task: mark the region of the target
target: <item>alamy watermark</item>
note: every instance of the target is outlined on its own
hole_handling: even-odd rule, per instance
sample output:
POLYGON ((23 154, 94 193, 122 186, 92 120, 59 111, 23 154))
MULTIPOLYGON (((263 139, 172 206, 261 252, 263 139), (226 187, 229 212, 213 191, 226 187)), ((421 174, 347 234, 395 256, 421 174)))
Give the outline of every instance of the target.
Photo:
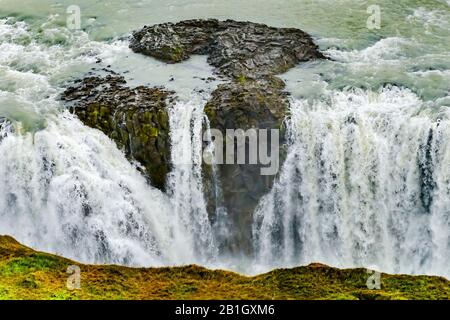
POLYGON ((72 5, 67 8, 66 13, 67 14, 66 25, 69 30, 80 30, 81 28, 81 10, 79 6, 77 5, 72 5))
POLYGON ((71 265, 67 267, 66 273, 70 275, 67 279, 66 285, 67 289, 72 290, 77 290, 81 289, 81 270, 79 266, 75 265, 71 265))
POLYGON ((245 131, 241 129, 226 129, 225 140, 221 130, 216 129, 212 129, 208 132, 204 132, 203 141, 209 143, 213 143, 214 147, 214 151, 212 156, 208 150, 204 150, 203 155, 203 160, 208 164, 240 164, 261 165, 260 173, 264 176, 273 175, 277 174, 279 167, 279 129, 249 129, 245 131), (222 153, 225 148, 225 155, 222 153))
POLYGON ((280 155, 279 157, 280 148, 279 144, 280 134, 278 129, 257 129, 253 128, 248 130, 238 129, 227 129, 223 131, 216 129, 206 130, 202 136, 202 148, 200 157, 175 157, 175 165, 191 165, 202 161, 206 164, 211 165, 224 165, 238 164, 259 165, 261 176, 268 176, 275 175, 279 172, 280 155))
POLYGON ((367 280, 366 283, 368 289, 373 290, 380 290, 381 288, 381 273, 377 271, 369 269, 367 269, 366 272, 370 275, 367 280))
POLYGON ((381 27, 381 9, 379 5, 372 5, 367 8, 367 13, 370 14, 370 15, 367 20, 366 24, 367 28, 371 30, 376 29, 380 29, 381 27))

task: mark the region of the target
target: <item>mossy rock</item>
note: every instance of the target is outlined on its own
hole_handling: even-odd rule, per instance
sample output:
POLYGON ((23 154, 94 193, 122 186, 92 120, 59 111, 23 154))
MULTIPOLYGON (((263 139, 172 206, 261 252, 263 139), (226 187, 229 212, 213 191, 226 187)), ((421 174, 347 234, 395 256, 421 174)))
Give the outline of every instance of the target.
POLYGON ((124 78, 113 74, 105 77, 87 77, 67 89, 62 97, 70 106, 71 110, 77 115, 84 124, 100 130, 115 141, 130 159, 138 161, 145 169, 144 174, 150 178, 152 185, 163 190, 165 189, 166 176, 169 171, 170 161, 169 122, 167 111, 168 102, 172 97, 172 93, 159 88, 152 88, 141 86, 134 88, 127 87, 124 78))

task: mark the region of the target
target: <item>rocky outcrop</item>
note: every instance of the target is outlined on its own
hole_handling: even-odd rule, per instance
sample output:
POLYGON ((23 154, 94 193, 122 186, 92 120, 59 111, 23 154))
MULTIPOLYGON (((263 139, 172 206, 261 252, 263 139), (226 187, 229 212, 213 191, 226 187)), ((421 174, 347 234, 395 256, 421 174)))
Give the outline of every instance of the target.
POLYGON ((261 24, 249 22, 239 22, 230 20, 220 21, 213 19, 207 20, 190 20, 177 23, 167 23, 151 26, 146 26, 132 35, 130 46, 133 51, 145 54, 170 63, 176 63, 187 59, 193 54, 208 55, 208 62, 217 69, 217 73, 236 78, 244 76, 253 78, 282 73, 293 67, 300 62, 323 57, 309 35, 299 29, 287 28, 274 28, 261 24))
MULTIPOLYGON (((284 82, 275 76, 286 71, 300 62, 324 57, 307 33, 297 29, 287 28, 276 28, 250 22, 207 20, 192 20, 148 26, 134 32, 130 40, 130 46, 133 51, 157 58, 168 63, 176 63, 187 59, 194 54, 203 54, 221 78, 229 80, 222 84, 212 93, 210 101, 205 105, 205 111, 210 121, 211 128, 220 130, 225 137, 226 129, 283 129, 282 123, 289 109, 289 102, 284 82)), ((164 189, 165 178, 169 168, 170 151, 166 101, 171 94, 161 89, 140 87, 128 89, 122 77, 111 75, 106 78, 87 78, 66 91, 64 98, 75 103, 74 111, 83 122, 106 133, 125 149, 127 155, 143 164, 154 186, 164 189)), ((261 176, 261 165, 247 164, 222 164, 217 167, 222 189, 221 199, 217 199, 217 194, 212 177, 212 168, 204 164, 204 186, 209 212, 213 213, 218 205, 224 206, 232 219, 235 244, 249 253, 251 249, 251 225, 252 213, 262 196, 271 189, 275 176, 261 176)), ((236 250, 231 245, 226 245, 231 252, 236 250)), ((283 162, 283 148, 279 159, 283 162)), ((283 144, 283 131, 279 144, 283 144)))
POLYGON ((219 85, 217 89, 213 92, 211 98, 205 106, 205 111, 209 118, 212 126, 216 128, 279 128, 287 113, 289 105, 287 93, 283 91, 284 87, 283 81, 276 77, 269 77, 258 80, 244 78, 239 81, 234 81, 219 85))
MULTIPOLYGON (((281 131, 279 145, 283 147, 284 139, 284 132, 283 122, 288 110, 289 105, 286 92, 281 91, 285 84, 275 76, 268 79, 258 80, 245 79, 239 82, 231 82, 220 85, 212 94, 211 98, 205 107, 205 112, 209 119, 211 128, 219 129, 225 137, 226 129, 241 129, 245 131, 249 129, 277 129, 281 131)), ((236 160, 233 164, 227 163, 217 166, 222 189, 223 204, 230 215, 232 226, 231 230, 235 233, 233 238, 237 240, 234 244, 239 244, 239 250, 250 252, 251 248, 250 234, 251 236, 252 214, 262 196, 269 191, 276 175, 261 175, 262 164, 238 164, 236 160)), ((204 186, 209 209, 212 213, 217 202, 214 198, 214 191, 208 183, 208 175, 209 171, 207 167, 204 186)), ((284 157, 284 150, 280 148, 280 163, 284 157)), ((222 154, 226 154, 226 146, 224 142, 222 154)), ((249 141, 246 139, 246 150, 249 151, 249 141)), ((269 151, 271 149, 270 138, 267 142, 269 151)), ((228 247, 233 252, 238 248, 228 247)))
MULTIPOLYGON (((283 81, 275 76, 288 70, 300 62, 324 57, 309 35, 300 30, 291 28, 275 28, 253 22, 221 21, 211 19, 207 20, 191 20, 174 23, 166 23, 145 27, 133 33, 129 46, 133 51, 154 57, 169 63, 176 63, 187 59, 193 54, 208 55, 208 62, 216 68, 216 73, 225 78, 229 78, 230 82, 221 85, 212 93, 212 97, 205 107, 205 111, 210 121, 211 128, 220 129, 225 137, 226 129, 282 129, 282 123, 287 113, 289 104, 283 81)), ((250 242, 252 213, 262 196, 269 191, 276 176, 261 176, 261 165, 243 164, 224 164, 217 167, 222 187, 222 204, 232 218, 233 226, 229 228, 235 231, 235 243, 239 244, 241 250, 250 251, 250 242)), ((217 194, 211 182, 211 169, 205 165, 204 185, 209 211, 213 212, 219 202, 215 198, 217 194)), ((281 163, 283 160, 283 150, 280 151, 281 163)))
POLYGON ((164 190, 166 176, 169 171, 170 160, 169 121, 166 107, 172 93, 159 88, 152 88, 141 86, 133 88, 127 87, 124 78, 117 75, 111 74, 104 77, 91 76, 77 82, 66 90, 61 98, 70 104, 70 109, 79 117, 82 122, 91 127, 101 130, 116 142, 119 147, 123 149, 128 157, 139 162, 144 168, 146 175, 150 178, 152 185, 164 190))

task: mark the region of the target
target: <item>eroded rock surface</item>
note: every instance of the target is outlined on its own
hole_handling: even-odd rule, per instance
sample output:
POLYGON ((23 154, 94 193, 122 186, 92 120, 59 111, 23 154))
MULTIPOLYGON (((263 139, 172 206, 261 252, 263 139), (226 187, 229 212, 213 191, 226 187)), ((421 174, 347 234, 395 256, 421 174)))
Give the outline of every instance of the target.
MULTIPOLYGON (((187 59, 193 54, 208 55, 208 63, 215 67, 218 74, 229 78, 230 82, 219 85, 205 107, 205 111, 210 121, 211 128, 219 129, 225 137, 226 129, 282 129, 282 123, 289 109, 289 103, 283 81, 275 76, 288 70, 300 62, 324 57, 312 40, 310 36, 301 30, 289 28, 272 28, 261 23, 210 20, 190 20, 177 23, 168 23, 152 26, 146 26, 133 34, 130 45, 135 52, 142 53, 170 63, 176 63, 187 59)), ((261 176, 261 164, 219 164, 218 171, 222 188, 223 204, 232 219, 235 242, 239 244, 241 250, 250 251, 250 242, 252 213, 263 195, 272 187, 275 176, 261 176)), ((209 177, 211 170, 206 165, 204 187, 209 210, 213 212, 217 204, 216 193, 209 177)), ((279 144, 283 145, 283 133, 281 131, 279 144)), ((283 150, 280 150, 280 162, 283 162, 283 150)))
MULTIPOLYGON (((281 90, 285 85, 280 79, 273 77, 269 79, 257 80, 247 80, 239 82, 232 82, 220 85, 213 93, 211 98, 205 107, 205 112, 210 121, 211 128, 219 129, 225 137, 226 129, 241 129, 245 132, 250 129, 280 129, 280 138, 279 145, 284 146, 284 133, 283 121, 288 111, 289 104, 287 94, 281 90)), ((224 205, 231 218, 233 226, 229 228, 234 232, 235 244, 239 244, 240 250, 251 251, 251 245, 250 240, 252 220, 252 214, 262 196, 270 190, 276 175, 261 175, 261 167, 267 167, 260 164, 238 164, 236 160, 233 164, 223 164, 218 166, 224 205)), ((204 184, 206 197, 211 212, 214 208, 215 201, 213 191, 207 182, 204 184)), ((280 153, 280 167, 284 157, 284 149, 277 149, 280 153)), ((271 139, 267 139, 268 150, 271 149, 271 139)), ((249 151, 249 141, 246 139, 246 150, 249 151)), ((225 155, 227 147, 224 143, 223 154, 225 155)), ((230 250, 237 251, 231 244, 230 250)), ((248 162, 248 153, 246 157, 248 162)))
POLYGON ((115 141, 119 147, 124 149, 127 156, 131 159, 136 160, 144 166, 145 172, 150 178, 152 185, 164 190, 166 177, 170 166, 169 124, 167 110, 167 105, 172 93, 159 88, 152 88, 141 86, 133 88, 128 87, 123 77, 116 75, 109 75, 105 77, 98 77, 94 76, 85 78, 67 89, 61 98, 71 104, 70 109, 79 117, 82 122, 91 127, 99 129, 115 141))
POLYGON ((216 67, 219 74, 225 75, 237 78, 242 76, 254 78, 282 73, 293 67, 300 62, 323 57, 309 35, 301 30, 292 28, 274 28, 261 24, 249 22, 239 22, 230 20, 220 21, 213 19, 207 20, 191 20, 174 23, 167 23, 151 26, 146 26, 140 30, 133 33, 130 46, 133 51, 145 54, 170 63, 176 63, 187 59, 193 54, 208 55, 208 61, 212 66, 216 67))
MULTIPOLYGON (((251 22, 221 21, 209 19, 186 21, 147 26, 133 33, 129 44, 133 51, 157 58, 168 63, 177 63, 185 60, 194 54, 208 55, 208 63, 215 67, 216 73, 230 82, 218 85, 205 107, 205 111, 210 121, 211 128, 218 129, 225 135, 227 129, 280 129, 280 146, 284 141, 282 124, 289 110, 288 94, 284 91, 285 83, 275 76, 284 72, 303 61, 324 58, 308 34, 298 29, 286 28, 275 28, 251 22)), ((154 186, 164 189, 166 175, 169 170, 170 149, 166 101, 171 94, 161 89, 140 87, 132 89, 127 87, 122 77, 113 76, 106 79, 88 78, 66 91, 65 100, 76 101, 78 106, 74 110, 85 124, 103 131, 124 148, 129 156, 143 164, 154 186)), ((233 243, 222 244, 227 250, 251 253, 251 226, 252 214, 261 197, 269 191, 276 176, 261 176, 261 165, 245 164, 222 164, 217 167, 222 189, 222 199, 218 200, 211 176, 211 167, 204 165, 204 192, 212 219, 217 205, 223 205, 231 218, 230 232, 234 232, 233 243)), ((283 160, 283 146, 280 150, 280 168, 283 160)))

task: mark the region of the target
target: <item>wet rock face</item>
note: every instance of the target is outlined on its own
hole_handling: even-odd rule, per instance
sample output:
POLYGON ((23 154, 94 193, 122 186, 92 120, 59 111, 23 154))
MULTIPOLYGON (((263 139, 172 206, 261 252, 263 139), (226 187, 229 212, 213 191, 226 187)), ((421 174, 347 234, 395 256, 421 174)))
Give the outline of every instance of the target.
POLYGON ((248 22, 239 22, 230 20, 224 21, 210 20, 190 20, 177 23, 168 23, 152 26, 146 26, 133 34, 130 44, 130 48, 137 53, 142 53, 170 63, 175 63, 188 59, 191 54, 208 54, 208 62, 216 68, 219 74, 237 78, 242 76, 254 78, 282 73, 293 67, 300 62, 323 57, 309 35, 299 29, 287 28, 275 28, 260 24, 248 22))
POLYGON ((144 168, 146 175, 150 178, 152 185, 164 190, 166 176, 169 171, 170 160, 169 129, 168 113, 166 109, 167 103, 171 98, 171 92, 160 89, 141 86, 134 88, 127 87, 123 77, 115 75, 109 75, 105 77, 89 77, 77 82, 63 93, 62 99, 70 105, 70 109, 79 117, 82 122, 91 127, 99 129, 116 142, 119 147, 123 149, 128 157, 133 160, 137 160, 144 168))
MULTIPOLYGON (((205 107, 205 112, 209 119, 211 128, 219 129, 225 137, 226 129, 241 129, 245 131, 249 129, 280 129, 280 146, 284 145, 284 132, 283 121, 288 111, 289 106, 287 94, 281 90, 285 85, 280 79, 273 77, 268 79, 256 80, 247 80, 240 82, 232 82, 220 85, 213 93, 211 98, 205 107)), ((223 164, 218 166, 223 198, 223 203, 232 220, 234 234, 235 244, 239 244, 239 248, 229 247, 225 248, 232 251, 245 250, 247 254, 251 252, 251 236, 252 214, 263 195, 269 192, 276 175, 261 175, 262 164, 237 164, 236 160, 234 164, 223 164)), ((215 202, 214 195, 207 181, 209 171, 206 167, 204 188, 209 210, 213 213, 215 202)), ((279 148, 280 154, 280 163, 284 159, 283 150, 279 148)), ((249 147, 247 139, 246 144, 247 160, 249 147)), ((267 140, 268 148, 271 148, 270 139, 267 140)), ((223 154, 226 154, 226 146, 224 142, 223 154)))
POLYGON ((189 58, 191 54, 207 54, 209 45, 212 40, 212 33, 218 29, 220 23, 216 20, 190 20, 177 23, 167 23, 151 26, 144 26, 141 30, 134 32, 130 41, 130 47, 133 51, 154 57, 168 63, 175 63, 180 62, 189 58))
POLYGON ((279 128, 288 110, 289 105, 287 93, 283 91, 284 85, 283 81, 275 77, 260 79, 261 80, 244 79, 219 85, 217 89, 213 92, 211 98, 205 106, 205 111, 209 118, 212 127, 224 129, 231 128, 279 128))
MULTIPOLYGON (((148 26, 134 32, 130 40, 130 46, 134 52, 141 53, 169 63, 176 63, 186 60, 193 54, 207 55, 209 63, 216 68, 216 73, 230 81, 217 87, 204 109, 212 128, 220 130, 225 137, 227 129, 280 129, 280 168, 284 158, 284 137, 282 123, 288 112, 290 102, 284 90, 285 83, 275 75, 286 71, 300 62, 324 57, 319 51, 309 35, 299 29, 274 28, 251 22, 209 20, 192 20, 148 26)), ((65 92, 64 99, 75 105, 71 108, 86 125, 99 129, 116 141, 126 152, 129 157, 141 163, 154 186, 163 189, 170 164, 170 144, 166 101, 172 94, 161 89, 144 87, 128 88, 123 78, 114 75, 104 78, 92 77, 86 78, 65 92)), ((261 198, 272 186, 275 176, 261 176, 261 164, 238 164, 224 164, 217 166, 222 190, 222 199, 217 199, 212 177, 212 168, 204 163, 204 193, 212 219, 217 205, 225 207, 232 220, 229 229, 235 232, 233 242, 223 244, 223 250, 251 253, 251 226, 252 214, 261 198)))
MULTIPOLYGON (((289 109, 287 94, 283 91, 285 85, 283 81, 275 76, 288 70, 300 62, 324 57, 309 35, 299 29, 285 28, 275 28, 251 22, 209 20, 192 20, 175 23, 167 23, 143 28, 133 34, 130 45, 133 51, 145 54, 170 63, 176 63, 187 59, 193 54, 208 55, 208 63, 217 68, 215 72, 231 81, 221 85, 213 92, 210 100, 204 108, 209 119, 211 128, 220 130, 225 137, 227 129, 282 129, 282 123, 289 109)), ((217 167, 222 189, 222 199, 216 199, 216 193, 210 177, 211 168, 204 164, 204 189, 209 212, 213 213, 218 204, 225 207, 232 220, 230 229, 234 231, 234 245, 238 244, 240 248, 234 248, 232 244, 227 244, 226 250, 251 252, 251 236, 252 214, 263 195, 271 190, 275 176, 261 176, 261 164, 238 164, 222 164, 217 167)), ((284 157, 282 147, 279 151, 280 167, 284 157)), ((283 130, 281 130, 279 145, 282 146, 284 142, 283 130)), ((246 147, 247 153, 249 149, 247 140, 246 147)))

